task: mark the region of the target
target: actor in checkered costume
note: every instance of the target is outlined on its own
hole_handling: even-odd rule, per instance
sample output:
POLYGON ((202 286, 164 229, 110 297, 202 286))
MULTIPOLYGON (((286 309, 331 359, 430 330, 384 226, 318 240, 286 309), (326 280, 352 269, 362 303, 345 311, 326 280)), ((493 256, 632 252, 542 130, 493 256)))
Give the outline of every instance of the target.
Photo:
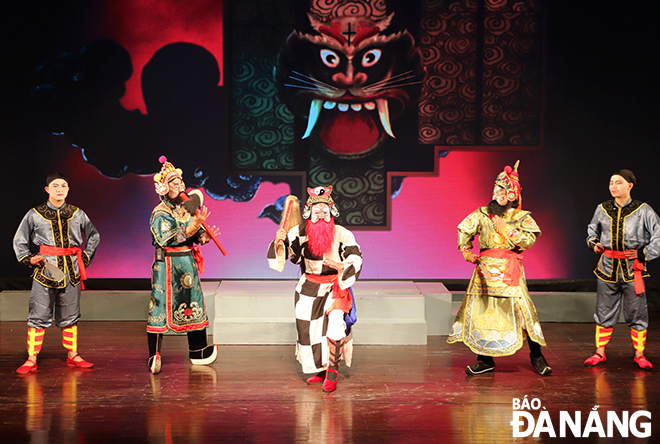
POLYGON ((269 267, 280 271, 287 256, 293 263, 301 265, 302 275, 295 290, 295 307, 297 330, 296 354, 304 373, 320 373, 308 379, 307 384, 323 383, 323 390, 327 392, 335 391, 338 380, 338 366, 343 354, 346 365, 350 367, 352 351, 352 335, 346 333, 345 315, 351 311, 353 299, 349 289, 357 279, 361 271, 362 259, 360 248, 351 232, 344 227, 334 224, 334 219, 339 213, 331 197, 332 187, 319 187, 307 190, 310 195, 303 213, 304 222, 288 230, 280 228, 268 251, 269 267))

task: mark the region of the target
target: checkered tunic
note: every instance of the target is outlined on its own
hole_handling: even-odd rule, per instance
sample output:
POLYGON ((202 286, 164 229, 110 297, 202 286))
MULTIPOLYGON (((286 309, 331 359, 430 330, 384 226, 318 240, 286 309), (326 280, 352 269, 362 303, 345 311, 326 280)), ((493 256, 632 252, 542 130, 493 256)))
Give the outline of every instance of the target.
MULTIPOLYGON (((271 243, 268 250, 268 260, 270 268, 282 271, 285 260, 285 248, 292 263, 301 265, 302 275, 295 289, 295 308, 297 331, 296 355, 304 373, 317 373, 327 368, 328 358, 328 347, 326 337, 328 322, 327 310, 332 306, 332 284, 315 284, 305 279, 305 274, 324 275, 338 274, 336 270, 323 265, 323 258, 313 256, 307 248, 307 239, 304 223, 289 231, 283 247, 276 248, 275 242, 271 243)), ((350 288, 359 276, 362 264, 362 256, 360 248, 351 232, 342 226, 335 225, 335 238, 330 252, 324 257, 344 264, 344 273, 338 278, 340 289, 350 288)), ((347 366, 351 365, 352 351, 352 334, 345 339, 343 359, 347 366)))

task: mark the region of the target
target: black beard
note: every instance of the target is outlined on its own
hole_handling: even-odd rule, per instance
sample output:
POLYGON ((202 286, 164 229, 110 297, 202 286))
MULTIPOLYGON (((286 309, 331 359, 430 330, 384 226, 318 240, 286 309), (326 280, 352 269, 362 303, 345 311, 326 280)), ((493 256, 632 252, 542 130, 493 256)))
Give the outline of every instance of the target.
POLYGON ((506 202, 508 203, 504 206, 499 204, 496 200, 493 200, 488 204, 487 209, 489 215, 494 215, 500 217, 502 217, 510 205, 510 202, 506 202))
POLYGON ((177 206, 182 204, 183 202, 182 198, 181 198, 179 194, 178 196, 174 198, 170 198, 169 195, 165 195, 165 198, 174 205, 177 206))

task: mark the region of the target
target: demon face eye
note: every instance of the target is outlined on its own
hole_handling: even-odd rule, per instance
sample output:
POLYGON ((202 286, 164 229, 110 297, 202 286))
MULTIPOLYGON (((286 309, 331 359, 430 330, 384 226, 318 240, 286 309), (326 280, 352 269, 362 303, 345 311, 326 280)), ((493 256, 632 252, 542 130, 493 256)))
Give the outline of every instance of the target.
POLYGON ((325 65, 331 68, 334 68, 338 66, 340 59, 338 55, 334 51, 326 49, 322 49, 320 52, 321 59, 325 65))
POLYGON ((372 66, 376 64, 379 60, 383 52, 379 49, 373 49, 365 53, 362 59, 362 65, 367 68, 372 66))

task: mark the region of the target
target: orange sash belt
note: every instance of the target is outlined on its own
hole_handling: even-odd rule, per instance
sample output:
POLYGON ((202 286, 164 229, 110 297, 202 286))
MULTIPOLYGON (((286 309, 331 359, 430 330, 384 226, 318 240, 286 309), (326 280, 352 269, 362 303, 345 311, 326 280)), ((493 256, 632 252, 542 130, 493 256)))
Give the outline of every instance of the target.
POLYGON ((76 255, 77 259, 81 282, 81 289, 85 289, 83 281, 87 279, 86 275, 86 271, 83 260, 82 251, 79 247, 63 248, 45 245, 40 245, 39 253, 43 255, 56 256, 65 256, 76 255))
MULTIPOLYGON (((633 266, 635 292, 637 295, 641 294, 645 292, 645 288, 642 275, 644 270, 643 264, 636 258, 635 258, 633 266)), ((615 259, 627 259, 625 255, 625 251, 617 251, 613 250, 605 249, 602 255, 615 259)))
POLYGON ((305 278, 309 281, 316 284, 324 284, 333 283, 333 295, 332 297, 334 301, 331 307, 326 312, 326 314, 335 309, 341 310, 345 313, 351 312, 352 304, 352 298, 348 289, 341 289, 339 285, 338 275, 319 275, 305 274, 305 278))
POLYGON ((481 256, 504 259, 507 259, 506 270, 503 277, 503 282, 508 285, 513 286, 520 286, 520 279, 522 275, 522 261, 523 257, 522 254, 514 253, 513 251, 502 249, 489 249, 480 253, 480 258, 481 256))
POLYGON ((163 247, 165 252, 180 252, 191 251, 195 262, 197 266, 199 273, 204 273, 204 261, 202 253, 200 247, 197 245, 190 247, 163 247))

